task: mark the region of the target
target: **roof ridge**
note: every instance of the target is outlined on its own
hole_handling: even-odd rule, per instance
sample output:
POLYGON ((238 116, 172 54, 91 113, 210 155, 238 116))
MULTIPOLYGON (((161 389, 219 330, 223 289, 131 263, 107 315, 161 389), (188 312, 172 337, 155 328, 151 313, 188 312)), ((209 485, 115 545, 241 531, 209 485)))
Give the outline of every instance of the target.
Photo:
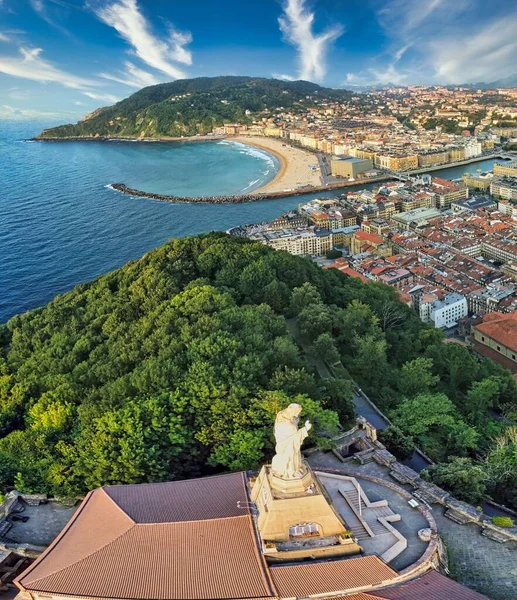
POLYGON ((194 478, 184 479, 172 480, 157 482, 147 482, 128 484, 119 484, 105 485, 100 487, 93 491, 99 490, 103 490, 109 496, 106 490, 110 488, 123 488, 139 486, 159 486, 173 483, 176 484, 186 482, 190 482, 202 480, 220 478, 233 476, 240 473, 244 473, 244 471, 236 471, 238 472, 223 473, 206 476, 204 477, 202 476, 194 478))

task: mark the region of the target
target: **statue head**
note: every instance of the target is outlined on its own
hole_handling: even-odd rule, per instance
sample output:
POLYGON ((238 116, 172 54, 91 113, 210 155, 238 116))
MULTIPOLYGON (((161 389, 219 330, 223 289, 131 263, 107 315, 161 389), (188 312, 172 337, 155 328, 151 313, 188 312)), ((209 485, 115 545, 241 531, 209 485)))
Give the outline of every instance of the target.
POLYGON ((290 416, 297 417, 299 416, 303 409, 302 406, 296 403, 292 403, 287 407, 286 411, 290 416))

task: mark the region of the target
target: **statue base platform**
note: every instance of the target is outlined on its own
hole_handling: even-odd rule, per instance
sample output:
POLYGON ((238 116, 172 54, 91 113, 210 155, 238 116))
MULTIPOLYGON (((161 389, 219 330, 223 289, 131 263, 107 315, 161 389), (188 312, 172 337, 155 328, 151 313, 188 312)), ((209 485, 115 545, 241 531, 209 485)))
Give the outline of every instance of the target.
POLYGON ((272 471, 268 470, 269 484, 270 482, 271 489, 275 497, 290 497, 293 495, 305 494, 309 488, 310 490, 313 483, 313 474, 308 469, 300 478, 287 480, 277 477, 272 471))
POLYGON ((257 525, 262 541, 265 555, 275 561, 289 560, 320 556, 330 556, 359 553, 362 549, 351 537, 345 524, 334 509, 324 489, 320 484, 308 464, 304 463, 304 475, 298 479, 286 480, 274 476, 269 465, 264 466, 257 477, 251 484, 251 499, 258 508, 257 525))

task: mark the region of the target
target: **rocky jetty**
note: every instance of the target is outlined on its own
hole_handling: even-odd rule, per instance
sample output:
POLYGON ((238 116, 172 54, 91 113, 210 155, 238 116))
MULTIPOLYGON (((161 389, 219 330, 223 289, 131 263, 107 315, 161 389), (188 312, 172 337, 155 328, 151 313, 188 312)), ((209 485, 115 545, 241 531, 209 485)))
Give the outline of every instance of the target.
POLYGON ((228 195, 218 196, 208 196, 188 197, 172 195, 165 195, 142 191, 130 188, 122 183, 115 183, 107 186, 122 193, 136 197, 142 197, 163 202, 180 203, 212 203, 216 204, 227 203, 237 203, 252 202, 283 197, 295 193, 307 193, 307 189, 298 191, 265 193, 228 195))

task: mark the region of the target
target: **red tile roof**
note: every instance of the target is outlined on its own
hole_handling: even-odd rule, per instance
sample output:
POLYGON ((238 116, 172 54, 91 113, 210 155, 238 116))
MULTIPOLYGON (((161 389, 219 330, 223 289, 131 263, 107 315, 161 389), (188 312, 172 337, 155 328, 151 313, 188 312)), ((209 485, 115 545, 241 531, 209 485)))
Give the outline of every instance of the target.
POLYGON ((510 349, 517 352, 517 311, 509 314, 493 313, 485 316, 482 323, 475 326, 477 330, 510 349))
POLYGON ((489 600, 487 597, 481 594, 463 586, 435 571, 431 571, 421 577, 399 585, 389 588, 372 592, 381 599, 392 600, 489 600))
POLYGON ((289 566, 277 566, 269 568, 280 597, 305 597, 312 595, 336 592, 343 590, 359 588, 369 585, 377 585, 389 580, 398 575, 376 556, 365 556, 363 557, 326 562, 300 564, 289 566))
POLYGON ((170 599, 253 598, 275 597, 276 593, 257 543, 254 527, 247 501, 245 473, 227 475, 186 481, 101 488, 89 493, 70 522, 52 544, 16 581, 20 588, 45 593, 78 597, 170 600, 170 599))
POLYGON ((237 500, 247 502, 247 494, 242 474, 232 474, 197 479, 149 484, 109 486, 103 488, 107 495, 136 523, 168 523, 173 522, 228 518, 243 515, 243 510, 237 506, 237 500))
POLYGON ((370 233, 360 230, 354 233, 355 238, 362 241, 367 241, 377 245, 383 244, 383 238, 378 235, 374 233, 370 233))

